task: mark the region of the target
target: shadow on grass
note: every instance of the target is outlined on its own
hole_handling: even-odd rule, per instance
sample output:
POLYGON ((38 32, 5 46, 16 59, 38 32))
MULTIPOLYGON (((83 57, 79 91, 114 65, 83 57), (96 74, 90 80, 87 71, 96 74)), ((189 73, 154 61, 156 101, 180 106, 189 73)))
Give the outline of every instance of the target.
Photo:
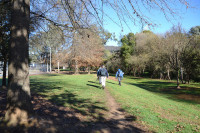
MULTIPOLYGON (((95 131, 102 132, 106 129, 108 129, 112 132, 123 132, 127 133, 132 132, 144 132, 143 130, 138 128, 131 125, 125 126, 119 129, 119 125, 122 123, 119 121, 107 120, 104 115, 108 110, 102 106, 102 102, 93 100, 89 98, 81 98, 74 92, 66 89, 62 89, 62 87, 60 87, 58 82, 45 82, 33 79, 31 81, 32 101, 34 109, 35 115, 33 119, 37 119, 35 127, 29 128, 28 132, 59 132, 63 133, 68 132, 93 132, 95 131)), ((135 117, 128 116, 130 117, 125 118, 130 121, 136 121, 135 117)), ((91 81, 88 83, 97 83, 92 81, 91 81)), ((96 85, 92 85, 92 87, 97 87, 96 85)), ((87 85, 91 86, 90 84, 87 85)))
POLYGON ((111 81, 106 81, 107 83, 114 84, 118 85, 118 81, 115 82, 117 83, 109 82, 111 81))
POLYGON ((99 80, 98 82, 91 81, 87 81, 90 83, 99 84, 99 80))
MULTIPOLYGON (((76 73, 73 71, 60 71, 59 74, 63 74, 74 75, 76 73)), ((82 71, 77 74, 88 74, 88 72, 84 71, 86 72, 82 71)), ((96 74, 96 72, 90 72, 90 74, 96 74)))
POLYGON ((85 84, 88 86, 94 87, 100 89, 101 89, 101 87, 96 85, 90 84, 85 84))
POLYGON ((176 88, 176 84, 171 82, 153 81, 145 81, 143 82, 131 83, 127 83, 125 84, 130 84, 138 87, 152 92, 156 92, 157 93, 170 95, 170 97, 169 98, 174 100, 177 101, 191 103, 195 104, 200 103, 198 100, 200 101, 200 88, 188 87, 184 86, 179 89, 176 88), (190 98, 193 97, 195 98, 190 98))

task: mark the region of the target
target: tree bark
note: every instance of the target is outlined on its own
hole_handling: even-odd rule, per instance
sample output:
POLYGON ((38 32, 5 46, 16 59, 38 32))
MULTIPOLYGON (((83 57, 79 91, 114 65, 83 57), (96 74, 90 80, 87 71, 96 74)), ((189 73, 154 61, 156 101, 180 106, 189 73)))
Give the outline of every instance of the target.
POLYGON ((170 76, 170 72, 168 68, 167 73, 168 80, 171 80, 170 76))
POLYGON ((29 68, 28 59, 29 61, 28 50, 29 46, 28 45, 29 36, 30 4, 30 0, 11 0, 12 4, 11 23, 11 41, 9 46, 10 50, 9 59, 9 63, 8 72, 9 80, 7 96, 7 110, 5 116, 5 121, 7 122, 7 126, 18 127, 18 125, 24 124, 28 119, 29 115, 31 114, 33 110, 31 102, 31 95, 29 81, 29 68))
POLYGON ((163 75, 160 71, 160 81, 163 77, 163 75))
POLYGON ((188 74, 188 84, 190 84, 190 74, 188 74))
POLYGON ((177 70, 177 88, 179 89, 180 88, 179 83, 179 70, 177 70))
POLYGON ((75 60, 75 74, 79 74, 78 68, 79 70, 78 65, 78 60, 75 60))
POLYGON ((48 61, 47 63, 47 73, 48 71, 48 61))
POLYGON ((60 68, 59 63, 59 61, 57 62, 58 64, 57 63, 58 67, 58 74, 60 71, 59 66, 60 68))
POLYGON ((88 66, 88 74, 90 74, 90 66, 88 66))
POLYGON ((183 70, 181 66, 181 81, 183 85, 183 70))
POLYGON ((7 63, 7 59, 4 59, 3 70, 3 75, 2 84, 2 88, 6 88, 7 84, 6 83, 6 73, 7 63))
POLYGON ((180 89, 179 82, 179 68, 178 57, 178 53, 177 50, 175 54, 176 60, 176 64, 177 78, 177 88, 180 89))

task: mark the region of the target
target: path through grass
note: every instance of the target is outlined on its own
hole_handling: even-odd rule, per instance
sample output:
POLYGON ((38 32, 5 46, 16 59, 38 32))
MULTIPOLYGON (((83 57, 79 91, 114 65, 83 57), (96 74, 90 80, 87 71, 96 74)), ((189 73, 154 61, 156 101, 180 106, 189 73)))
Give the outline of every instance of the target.
MULTIPOLYGON (((117 82, 111 79, 107 80, 107 88, 116 100, 126 112, 133 116, 135 122, 144 125, 139 128, 148 127, 150 131, 162 133, 163 132, 182 132, 186 133, 195 132, 200 132, 200 84, 182 85, 182 89, 175 89, 176 83, 160 80, 144 79, 140 79, 132 77, 125 77, 122 82, 122 86, 119 86, 117 82)), ((109 111, 106 105, 106 98, 105 91, 101 89, 95 75, 72 75, 50 74, 46 75, 36 75, 30 77, 31 91, 33 96, 38 95, 58 106, 53 109, 50 105, 46 111, 45 107, 48 103, 47 100, 44 106, 41 100, 41 104, 44 109, 43 113, 47 114, 50 110, 51 114, 46 117, 52 117, 56 123, 52 123, 58 125, 56 128, 62 130, 66 128, 61 125, 70 126, 71 122, 63 123, 74 112, 82 115, 77 115, 74 119, 74 124, 75 128, 72 128, 71 131, 80 130, 82 126, 83 131, 90 131, 94 124, 105 121, 105 114, 109 111), (59 109, 59 107, 66 107, 73 110, 63 109, 59 109), (58 117, 59 114, 55 114, 55 110, 57 110, 62 114, 58 117), (60 120, 63 114, 63 121, 60 120), (76 126, 75 126, 77 122, 80 123, 76 126)), ((40 102, 39 98, 36 102, 40 102)), ((37 111, 41 110, 36 109, 37 111)))
POLYGON ((199 101, 200 97, 200 84, 195 84, 182 86, 183 89, 179 90, 175 89, 176 84, 174 83, 160 80, 144 79, 139 79, 131 77, 128 77, 123 80, 122 86, 118 86, 118 82, 111 80, 108 81, 108 88, 111 93, 121 105, 124 110, 137 117, 137 121, 146 125, 152 130, 156 132, 179 132, 179 131, 187 133, 192 132, 200 132, 200 105, 199 101), (181 95, 185 95, 185 97, 190 96, 197 97, 197 100, 191 99, 185 99, 178 96, 181 95))
POLYGON ((45 75, 41 75, 31 76, 30 79, 31 86, 31 90, 33 94, 38 94, 42 95, 46 98, 45 99, 49 100, 57 105, 71 108, 77 112, 78 112, 87 117, 87 122, 91 121, 98 120, 102 118, 102 113, 106 111, 107 111, 107 109, 105 103, 105 98, 104 100, 105 95, 104 91, 103 91, 95 80, 94 75, 71 75, 47 74, 45 75))

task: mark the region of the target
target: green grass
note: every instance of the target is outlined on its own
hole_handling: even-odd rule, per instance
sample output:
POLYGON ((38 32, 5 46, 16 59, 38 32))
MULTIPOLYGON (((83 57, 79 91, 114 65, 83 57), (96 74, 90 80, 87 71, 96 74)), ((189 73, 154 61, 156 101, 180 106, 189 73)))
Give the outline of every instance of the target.
POLYGON ((82 114, 83 115, 88 117, 88 120, 95 119, 99 119, 102 117, 101 112, 103 111, 107 111, 107 109, 105 105, 105 94, 95 80, 94 75, 68 75, 50 74, 52 75, 46 74, 48 75, 41 75, 31 76, 30 78, 31 90, 33 94, 36 93, 42 95, 47 99, 58 105, 63 106, 69 107, 82 114))
POLYGON ((137 121, 146 125, 152 130, 156 132, 183 132, 187 133, 192 132, 200 132, 200 102, 192 100, 186 100, 176 97, 180 95, 189 96, 200 96, 200 84, 197 83, 189 85, 181 85, 182 89, 179 90, 175 89, 176 83, 171 82, 162 80, 144 79, 134 78, 129 76, 123 79, 122 86, 118 86, 116 81, 108 80, 108 88, 111 93, 120 104, 123 109, 133 115, 137 117, 137 121), (192 89, 187 88, 192 86, 192 89))
MULTIPOLYGON (((126 112, 136 117, 135 121, 142 124, 150 129, 150 130, 161 133, 170 132, 184 132, 182 133, 200 132, 200 103, 199 99, 187 99, 187 97, 200 97, 200 83, 192 83, 189 85, 185 84, 181 84, 182 89, 176 89, 176 83, 174 82, 161 80, 149 79, 145 79, 135 78, 130 76, 126 76, 122 82, 122 86, 118 85, 117 81, 107 80, 106 84, 108 89, 115 98, 116 100, 126 112), (182 95, 186 97, 186 99, 178 97, 182 95)), ((38 75, 30 76, 31 91, 33 95, 38 93, 55 104, 68 107, 78 112, 87 117, 87 122, 92 122, 96 120, 102 119, 102 113, 108 111, 105 102, 106 102, 105 93, 100 87, 100 86, 96 80, 96 75, 72 75, 50 74, 45 75, 38 75)))

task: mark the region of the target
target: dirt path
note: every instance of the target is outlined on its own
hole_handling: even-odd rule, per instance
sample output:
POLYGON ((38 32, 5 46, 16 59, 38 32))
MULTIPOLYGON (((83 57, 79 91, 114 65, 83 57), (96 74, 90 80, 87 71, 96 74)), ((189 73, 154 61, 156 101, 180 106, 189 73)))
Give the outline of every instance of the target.
POLYGON ((101 123, 97 124, 92 132, 95 133, 99 132, 102 133, 138 133, 145 132, 139 124, 133 122, 136 118, 132 116, 128 116, 119 106, 115 100, 111 95, 107 89, 105 89, 106 97, 107 101, 107 105, 109 108, 108 114, 106 114, 106 121, 103 123, 101 123))
MULTIPOLYGON (((93 121, 88 122, 84 120, 87 120, 88 114, 83 114, 80 112, 71 108, 62 106, 59 106, 55 104, 51 101, 47 100, 41 95, 36 94, 32 94, 32 101, 35 114, 35 116, 31 119, 31 123, 34 126, 30 128, 28 132, 33 133, 75 133, 73 132, 80 133, 135 133, 139 133, 146 132, 145 127, 144 127, 139 124, 135 122, 134 122, 136 118, 133 116, 127 115, 124 111, 120 109, 120 107, 116 102, 114 98, 112 97, 107 89, 105 89, 107 105, 108 106, 108 110, 103 113, 98 115, 101 116, 101 119, 96 119, 93 121)), ((2 119, 5 114, 6 98, 6 91, 0 91, 0 119, 1 117, 2 119)), ((0 126, 0 133, 5 128, 0 126)))

